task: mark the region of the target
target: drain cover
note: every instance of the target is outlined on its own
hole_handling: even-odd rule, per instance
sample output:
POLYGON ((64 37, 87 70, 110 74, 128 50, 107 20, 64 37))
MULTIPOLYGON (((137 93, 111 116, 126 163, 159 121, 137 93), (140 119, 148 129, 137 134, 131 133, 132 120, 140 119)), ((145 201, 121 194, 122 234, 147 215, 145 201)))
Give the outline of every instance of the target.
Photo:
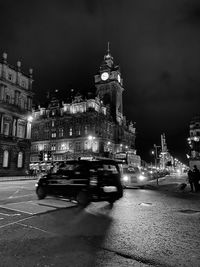
POLYGON ((141 203, 138 205, 145 206, 149 206, 153 204, 151 203, 141 203))
POLYGON ((200 212, 200 211, 196 210, 193 210, 188 209, 184 210, 180 210, 178 211, 184 213, 188 214, 192 214, 200 212))

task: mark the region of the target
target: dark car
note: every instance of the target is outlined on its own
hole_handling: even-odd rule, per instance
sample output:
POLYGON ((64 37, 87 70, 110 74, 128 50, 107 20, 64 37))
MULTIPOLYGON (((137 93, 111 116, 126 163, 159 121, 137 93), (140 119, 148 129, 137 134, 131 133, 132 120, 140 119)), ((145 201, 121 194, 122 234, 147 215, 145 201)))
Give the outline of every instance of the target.
POLYGON ((99 160, 96 159, 92 160, 69 160, 62 164, 55 173, 50 173, 44 176, 39 179, 36 185, 36 193, 39 199, 44 199, 47 195, 62 196, 72 199, 74 199, 81 205, 86 206, 89 202, 94 201, 108 201, 109 203, 113 203, 117 200, 123 196, 123 189, 121 183, 120 171, 117 163, 113 160, 99 160))

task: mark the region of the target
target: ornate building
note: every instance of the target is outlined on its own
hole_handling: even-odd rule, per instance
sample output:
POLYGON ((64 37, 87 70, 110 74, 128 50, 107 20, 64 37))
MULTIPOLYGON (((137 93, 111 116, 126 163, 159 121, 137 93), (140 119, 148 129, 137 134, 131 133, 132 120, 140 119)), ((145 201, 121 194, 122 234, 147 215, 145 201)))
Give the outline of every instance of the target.
POLYGON ((112 57, 108 49, 103 62, 97 75, 95 75, 96 97, 89 99, 84 99, 78 94, 71 103, 61 102, 57 99, 53 97, 46 108, 40 106, 34 110, 33 115, 32 141, 31 152, 31 167, 36 168, 39 164, 43 166, 55 162, 63 161, 69 158, 77 158, 81 156, 100 156, 113 157, 114 152, 127 151, 135 152, 135 126, 130 121, 129 124, 123 115, 122 102, 122 95, 123 89, 121 76, 119 66, 114 65, 112 57))
POLYGON ((16 68, 7 63, 7 54, 3 52, 3 59, 0 63, 0 176, 12 176, 25 175, 29 169, 30 151, 31 126, 32 104, 32 99, 33 95, 32 88, 32 69, 29 70, 29 75, 24 74, 21 70, 21 62, 18 60, 16 68))
POLYGON ((199 169, 200 167, 200 116, 196 116, 191 120, 190 124, 189 135, 188 139, 189 149, 188 157, 189 159, 189 163, 190 167, 194 167, 192 166, 197 165, 199 169))

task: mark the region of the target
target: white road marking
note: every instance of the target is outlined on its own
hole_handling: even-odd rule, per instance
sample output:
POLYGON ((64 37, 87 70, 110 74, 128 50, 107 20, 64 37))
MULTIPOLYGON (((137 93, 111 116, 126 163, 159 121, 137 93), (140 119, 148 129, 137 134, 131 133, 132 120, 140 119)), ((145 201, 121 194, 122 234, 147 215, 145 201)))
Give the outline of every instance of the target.
POLYGON ((7 198, 11 198, 21 190, 19 189, 17 190, 10 196, 7 198))
POLYGON ((17 223, 17 224, 22 226, 26 227, 40 231, 50 234, 55 234, 53 233, 40 228, 25 224, 18 222, 17 223))
POLYGON ((0 215, 9 216, 14 217, 12 216, 17 216, 22 215, 17 213, 13 214, 0 213, 0 215))
POLYGON ((27 195, 14 196, 7 197, 10 199, 13 199, 27 196, 32 196, 36 194, 25 194, 27 195))
POLYGON ((33 217, 35 216, 30 216, 28 217, 23 219, 13 222, 0 226, 0 230, 2 228, 4 228, 8 226, 16 224, 20 222, 28 219, 33 217))
MULTIPOLYGON (((5 210, 5 208, 11 210, 20 212, 25 213, 31 215, 33 215, 33 213, 28 212, 16 209, 16 208, 7 207, 5 204, 4 206, 0 206, 0 208, 4 208, 5 210)), ((15 204, 15 203, 14 202, 14 204, 15 204)))

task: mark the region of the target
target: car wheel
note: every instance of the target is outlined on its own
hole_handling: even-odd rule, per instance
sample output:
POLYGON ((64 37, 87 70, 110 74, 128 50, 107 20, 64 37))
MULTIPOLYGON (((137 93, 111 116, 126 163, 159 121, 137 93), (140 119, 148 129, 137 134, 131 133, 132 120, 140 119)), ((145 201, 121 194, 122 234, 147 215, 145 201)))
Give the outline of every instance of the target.
POLYGON ((81 207, 86 207, 89 203, 89 198, 87 192, 82 191, 78 193, 76 199, 78 203, 81 207))
POLYGON ((38 199, 40 199, 40 200, 45 198, 46 196, 46 195, 45 191, 43 187, 39 186, 37 189, 36 194, 37 192, 38 199))
POLYGON ((115 201, 116 200, 112 198, 107 201, 111 204, 109 205, 113 205, 115 201))

